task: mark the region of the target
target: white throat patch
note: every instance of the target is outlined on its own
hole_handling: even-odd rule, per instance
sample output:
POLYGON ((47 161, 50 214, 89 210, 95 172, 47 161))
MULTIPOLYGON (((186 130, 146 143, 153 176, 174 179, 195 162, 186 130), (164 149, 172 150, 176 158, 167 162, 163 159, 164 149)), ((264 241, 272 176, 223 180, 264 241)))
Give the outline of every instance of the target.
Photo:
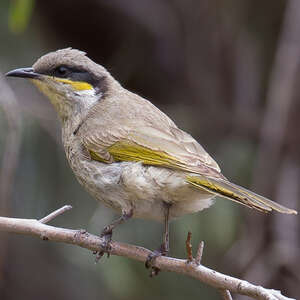
POLYGON ((102 98, 102 93, 99 93, 97 94, 95 89, 93 88, 94 89, 90 89, 78 91, 75 92, 75 95, 80 98, 81 105, 85 108, 83 109, 88 109, 91 107, 102 98))

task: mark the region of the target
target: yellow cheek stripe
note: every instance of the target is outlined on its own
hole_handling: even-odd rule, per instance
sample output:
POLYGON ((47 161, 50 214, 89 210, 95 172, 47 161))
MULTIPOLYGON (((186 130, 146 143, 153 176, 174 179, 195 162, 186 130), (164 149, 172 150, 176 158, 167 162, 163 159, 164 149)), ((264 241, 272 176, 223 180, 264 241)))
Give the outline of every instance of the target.
POLYGON ((74 81, 67 79, 55 78, 56 81, 71 85, 73 88, 73 89, 78 91, 87 90, 93 89, 93 86, 90 84, 86 82, 78 81, 74 81))

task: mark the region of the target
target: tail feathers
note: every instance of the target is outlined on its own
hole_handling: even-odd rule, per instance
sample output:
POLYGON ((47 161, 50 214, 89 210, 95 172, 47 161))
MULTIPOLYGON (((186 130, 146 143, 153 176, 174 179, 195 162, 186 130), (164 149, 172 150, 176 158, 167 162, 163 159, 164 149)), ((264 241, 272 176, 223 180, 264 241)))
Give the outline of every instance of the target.
POLYGON ((256 209, 260 211, 267 212, 274 210, 281 213, 290 214, 297 214, 297 211, 292 209, 287 208, 266 198, 237 185, 228 181, 209 178, 201 176, 187 176, 187 182, 196 187, 226 198, 244 205, 250 208, 256 209))

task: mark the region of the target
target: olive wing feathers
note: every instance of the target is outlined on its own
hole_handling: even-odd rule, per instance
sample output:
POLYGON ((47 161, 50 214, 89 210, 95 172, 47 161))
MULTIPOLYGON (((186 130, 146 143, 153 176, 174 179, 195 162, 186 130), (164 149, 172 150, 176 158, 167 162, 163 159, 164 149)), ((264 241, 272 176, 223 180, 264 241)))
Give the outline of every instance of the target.
POLYGON ((126 134, 112 134, 109 138, 110 142, 108 146, 107 139, 103 141, 94 134, 85 137, 83 143, 90 153, 92 158, 104 162, 110 163, 116 161, 134 161, 141 162, 146 165, 154 165, 198 174, 202 174, 206 176, 212 176, 218 178, 224 178, 217 164, 207 153, 191 136, 177 128, 171 128, 170 132, 165 132, 158 128, 147 126, 138 126, 135 128, 126 128, 126 134))

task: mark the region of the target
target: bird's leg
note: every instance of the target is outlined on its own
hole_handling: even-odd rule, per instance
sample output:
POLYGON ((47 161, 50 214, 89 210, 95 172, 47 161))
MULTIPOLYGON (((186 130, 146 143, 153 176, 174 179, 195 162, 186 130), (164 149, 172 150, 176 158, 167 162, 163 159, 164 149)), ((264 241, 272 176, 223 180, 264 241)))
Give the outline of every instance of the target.
POLYGON ((164 218, 165 216, 164 225, 163 242, 160 247, 160 249, 161 255, 165 256, 168 254, 169 250, 169 211, 171 206, 172 205, 168 203, 164 203, 165 209, 165 211, 164 218))
POLYGON ((133 213, 133 209, 132 209, 128 212, 123 212, 121 216, 110 224, 104 227, 104 228, 101 233, 100 237, 105 239, 105 244, 104 248, 105 250, 98 252, 97 255, 96 260, 98 260, 102 257, 104 253, 107 253, 108 258, 109 257, 111 248, 110 243, 112 239, 113 230, 119 225, 123 223, 132 217, 133 213))
POLYGON ((105 227, 104 228, 102 232, 100 237, 105 237, 105 239, 108 235, 109 239, 111 239, 113 230, 119 225, 123 223, 132 217, 133 213, 133 212, 132 208, 128 213, 126 212, 122 213, 122 215, 117 219, 110 224, 105 227))
POLYGON ((169 250, 169 212, 171 205, 170 203, 163 202, 164 208, 164 227, 163 242, 158 250, 153 251, 148 257, 145 263, 146 268, 151 268, 151 272, 150 275, 151 277, 155 276, 159 273, 160 269, 154 266, 155 260, 157 257, 161 256, 165 256, 168 254, 169 250))

